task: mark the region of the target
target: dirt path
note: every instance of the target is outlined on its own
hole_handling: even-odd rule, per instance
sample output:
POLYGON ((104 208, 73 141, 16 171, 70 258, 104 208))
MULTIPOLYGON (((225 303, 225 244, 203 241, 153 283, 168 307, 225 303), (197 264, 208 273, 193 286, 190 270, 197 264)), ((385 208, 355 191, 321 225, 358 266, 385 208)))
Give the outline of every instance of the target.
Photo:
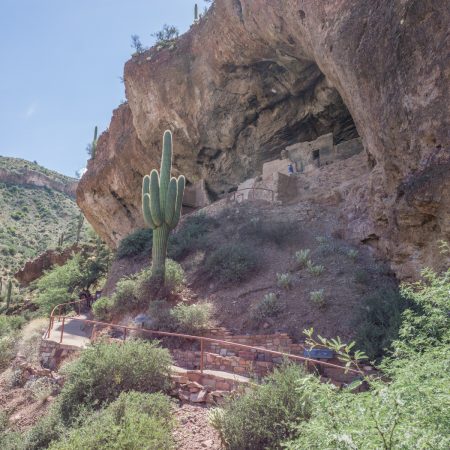
POLYGON ((208 423, 208 415, 209 409, 204 406, 188 404, 180 405, 175 413, 178 424, 175 429, 174 434, 177 450, 217 450, 221 449, 220 440, 218 434, 208 423))

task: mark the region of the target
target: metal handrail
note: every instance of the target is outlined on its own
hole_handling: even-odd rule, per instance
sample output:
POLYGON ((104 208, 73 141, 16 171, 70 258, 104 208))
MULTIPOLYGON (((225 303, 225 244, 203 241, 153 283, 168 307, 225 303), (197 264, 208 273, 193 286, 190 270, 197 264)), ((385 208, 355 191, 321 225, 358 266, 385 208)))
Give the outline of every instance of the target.
MULTIPOLYGON (((121 325, 87 319, 79 319, 69 316, 60 316, 62 323, 60 338, 59 344, 63 342, 65 319, 73 319, 88 324, 94 325, 93 334, 97 325, 122 329, 124 334, 124 342, 126 339, 128 331, 134 331, 166 337, 176 337, 200 342, 201 351, 200 360, 200 372, 203 373, 204 367, 204 342, 223 344, 247 350, 254 350, 263 353, 277 356, 299 361, 305 362, 308 368, 309 363, 342 370, 360 375, 362 371, 349 368, 335 364, 306 357, 272 350, 261 347, 252 346, 218 339, 199 336, 168 332, 159 331, 142 328, 125 326, 121 325)), ((50 336, 51 327, 47 336, 50 336)))
POLYGON ((62 317, 61 314, 61 307, 74 304, 78 304, 78 313, 80 316, 81 312, 81 303, 86 301, 89 299, 85 298, 76 301, 68 302, 56 305, 52 310, 50 316, 50 321, 48 329, 45 335, 48 338, 50 335, 51 330, 53 327, 55 315, 54 314, 58 308, 58 322, 60 322, 62 317))

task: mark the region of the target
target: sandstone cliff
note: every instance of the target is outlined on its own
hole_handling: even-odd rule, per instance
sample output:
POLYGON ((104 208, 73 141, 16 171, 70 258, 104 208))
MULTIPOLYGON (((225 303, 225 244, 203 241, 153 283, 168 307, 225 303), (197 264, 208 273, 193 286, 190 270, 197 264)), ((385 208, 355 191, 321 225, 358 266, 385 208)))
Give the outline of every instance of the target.
POLYGON ((96 230, 113 246, 132 229, 142 225, 140 214, 140 177, 159 163, 160 143, 163 130, 170 127, 175 133, 175 169, 186 174, 190 183, 204 178, 210 190, 219 194, 261 170, 263 162, 275 158, 286 145, 313 138, 333 131, 335 143, 361 135, 371 169, 368 180, 353 187, 341 208, 348 224, 348 236, 371 245, 392 261, 394 268, 401 277, 416 275, 420 266, 438 264, 436 240, 450 238, 450 176, 449 77, 450 73, 449 36, 450 12, 446 0, 337 0, 326 2, 319 0, 216 0, 206 17, 178 40, 174 49, 153 49, 132 58, 125 66, 125 83, 128 102, 115 111, 109 131, 99 141, 96 159, 91 161, 78 189, 78 203, 96 230))

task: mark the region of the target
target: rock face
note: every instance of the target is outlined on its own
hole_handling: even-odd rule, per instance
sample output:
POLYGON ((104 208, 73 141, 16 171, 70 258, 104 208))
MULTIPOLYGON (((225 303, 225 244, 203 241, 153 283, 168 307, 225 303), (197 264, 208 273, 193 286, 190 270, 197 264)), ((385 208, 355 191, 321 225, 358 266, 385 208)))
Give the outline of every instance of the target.
POLYGON ((69 247, 68 247, 61 251, 53 250, 48 250, 32 260, 25 263, 24 267, 19 270, 14 276, 22 286, 26 286, 33 281, 41 277, 45 271, 56 265, 60 266, 66 263, 71 258, 73 254, 81 251, 81 248, 75 244, 69 247))
POLYGON ((109 130, 99 141, 96 159, 91 161, 78 189, 78 202, 95 229, 113 246, 129 231, 142 225, 140 214, 140 178, 158 164, 163 130, 171 127, 175 141, 175 168, 186 175, 191 183, 203 178, 212 192, 220 194, 260 171, 263 163, 279 156, 280 150, 293 143, 314 139, 323 134, 333 132, 335 144, 360 135, 372 169, 368 182, 353 189, 344 208, 350 237, 369 243, 393 261, 393 266, 401 277, 413 276, 423 264, 437 264, 436 240, 450 238, 449 105, 450 46, 448 32, 450 14, 447 0, 335 0, 331 2, 315 0, 216 0, 205 18, 177 41, 175 48, 153 49, 132 58, 125 66, 125 83, 128 102, 115 111, 109 130))
POLYGON ((78 181, 66 182, 53 179, 46 175, 33 170, 22 169, 21 171, 13 172, 0 167, 0 181, 9 184, 24 185, 40 187, 44 187, 64 193, 75 198, 78 181))

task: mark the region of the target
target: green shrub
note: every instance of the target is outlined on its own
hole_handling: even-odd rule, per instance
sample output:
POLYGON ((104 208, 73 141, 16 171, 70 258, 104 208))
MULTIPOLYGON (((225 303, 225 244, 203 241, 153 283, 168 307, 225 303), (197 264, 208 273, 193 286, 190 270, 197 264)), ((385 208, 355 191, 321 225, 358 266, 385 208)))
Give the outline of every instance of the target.
POLYGON ((390 289, 382 288, 362 298, 359 314, 357 316, 357 332, 356 339, 357 347, 364 351, 371 360, 378 359, 384 355, 391 347, 392 342, 397 338, 402 319, 402 313, 408 305, 405 299, 400 296, 399 292, 390 289))
POLYGON ((297 437, 285 445, 288 450, 357 449, 420 449, 447 450, 450 445, 450 411, 448 397, 450 390, 450 379, 448 375, 448 362, 450 358, 450 348, 443 347, 430 350, 427 354, 419 355, 389 371, 391 379, 388 384, 378 381, 370 381, 370 391, 357 394, 345 389, 340 391, 315 380, 296 388, 314 392, 314 401, 310 420, 297 426, 297 437))
POLYGON ((309 260, 310 253, 310 249, 303 249, 301 250, 296 252, 294 256, 295 261, 298 267, 301 268, 306 267, 307 264, 309 260))
POLYGON ((115 401, 99 412, 90 416, 87 421, 83 421, 81 426, 72 429, 66 438, 52 444, 49 448, 53 450, 78 450, 106 448, 111 449, 117 449, 140 450, 144 448, 150 450, 167 450, 175 448, 171 433, 173 425, 173 413, 170 398, 161 394, 146 394, 135 392, 124 392, 115 401))
POLYGON ((324 293, 324 289, 320 289, 320 290, 310 292, 310 298, 312 302, 313 303, 320 308, 323 308, 326 304, 325 296, 324 293))
POLYGON ((168 256, 173 259, 180 260, 187 256, 190 253, 196 250, 203 249, 206 247, 207 243, 205 236, 208 232, 217 226, 217 221, 213 218, 201 213, 188 216, 182 221, 175 232, 169 237, 168 252, 168 256))
POLYGON ((0 373, 7 369, 11 362, 14 358, 16 353, 15 348, 16 348, 17 338, 15 335, 11 334, 11 335, 0 337, 0 373))
POLYGON ((92 311, 96 319, 103 321, 110 321, 112 313, 114 309, 115 304, 113 299, 108 297, 101 297, 93 303, 92 307, 92 311))
POLYGON ((320 276, 324 271, 324 266, 322 265, 316 265, 314 264, 310 261, 308 261, 307 264, 307 269, 310 274, 314 276, 320 276))
POLYGON ((277 286, 283 289, 290 289, 292 286, 292 277, 290 273, 278 273, 276 274, 277 280, 277 286))
POLYGON ((151 302, 148 309, 148 314, 151 319, 150 323, 145 327, 150 328, 157 330, 172 332, 176 330, 176 325, 173 318, 171 314, 171 309, 167 301, 163 300, 157 300, 151 302))
MULTIPOLYGON (((185 284, 185 274, 182 267, 179 263, 167 258, 165 268, 165 290, 167 294, 180 292, 183 288, 185 284)), ((135 295, 139 301, 140 305, 148 305, 152 299, 154 284, 151 267, 149 267, 141 271, 136 278, 135 295)))
POLYGON ((248 278, 250 274, 258 268, 259 262, 258 255, 252 247, 245 245, 233 244, 225 244, 212 252, 210 254, 206 260, 204 266, 206 277, 222 283, 233 282, 241 282, 248 278))
POLYGON ((261 301, 256 304, 251 313, 252 319, 258 322, 266 320, 268 318, 277 316, 282 312, 283 308, 278 299, 275 293, 272 292, 265 295, 261 301))
POLYGON ((242 239, 249 240, 254 240, 261 243, 273 243, 280 246, 292 241, 294 236, 298 235, 298 225, 294 222, 266 220, 257 217, 253 217, 243 225, 239 230, 239 235, 242 239))
POLYGON ((143 254, 150 254, 152 247, 152 234, 153 234, 151 229, 140 229, 133 232, 121 240, 118 247, 116 255, 117 259, 121 259, 127 257, 132 257, 137 256, 143 254))
POLYGON ((137 283, 135 279, 130 277, 123 277, 117 282, 115 291, 113 295, 114 299, 115 308, 120 311, 126 311, 135 307, 139 305, 139 301, 138 296, 136 292, 136 287, 137 283))
POLYGON ((363 269, 356 269, 354 275, 354 282, 361 285, 368 285, 370 282, 370 275, 368 271, 363 269))
POLYGON ((58 410, 57 405, 52 405, 45 415, 25 434, 23 441, 23 450, 39 450, 47 449, 51 442, 60 438, 65 432, 65 427, 62 421, 58 410))
POLYGON ((185 274, 182 266, 178 263, 170 259, 166 259, 165 280, 165 285, 168 290, 173 293, 181 291, 185 285, 185 274))
MULTIPOLYGON (((299 384, 297 390, 313 390, 315 394, 311 419, 297 427, 297 437, 284 445, 290 450, 335 448, 376 449, 431 449, 442 450, 450 448, 450 406, 448 394, 450 390, 449 364, 450 358, 450 318, 448 312, 450 308, 450 270, 440 275, 426 269, 422 281, 402 286, 402 294, 410 303, 403 313, 398 338, 392 343, 393 357, 384 358, 380 367, 390 382, 383 382, 379 377, 368 381, 370 390, 356 395, 347 390, 338 391, 315 380, 314 385, 299 384)), ((381 319, 388 317, 385 308, 390 308, 394 295, 381 295, 382 309, 381 319)))
POLYGON ((217 429, 226 448, 230 450, 248 450, 279 449, 281 441, 292 436, 292 429, 293 425, 309 419, 314 392, 304 392, 300 395, 296 392, 296 388, 306 375, 301 367, 292 364, 275 371, 265 379, 265 383, 242 395, 228 400, 218 414, 213 415, 212 425, 217 429))
POLYGON ((67 302, 76 299, 75 290, 82 282, 82 274, 80 261, 81 255, 76 255, 62 266, 57 266, 47 272, 37 281, 38 295, 36 301, 42 311, 49 314, 55 306, 61 303, 67 302))
POLYGON ((25 318, 21 316, 9 315, 0 315, 0 337, 8 335, 13 332, 21 329, 25 322, 25 318))
POLYGON ((450 345, 450 268, 440 276, 429 269, 425 269, 422 273, 423 280, 415 283, 401 285, 401 294, 409 303, 410 307, 402 314, 402 325, 399 335, 399 340, 395 343, 396 353, 398 355, 412 351, 421 352, 428 348, 443 345, 450 345))
POLYGON ((347 255, 352 261, 356 260, 359 254, 358 250, 354 249, 350 249, 347 251, 347 255))
POLYGON ((210 326, 211 318, 211 305, 207 303, 187 305, 180 303, 171 310, 170 314, 176 324, 176 328, 180 333, 193 334, 204 332, 210 326))
POLYGON ((97 408, 117 398, 122 391, 134 390, 144 392, 168 391, 170 384, 170 371, 171 359, 167 350, 160 348, 154 343, 136 340, 130 340, 116 345, 104 342, 97 343, 82 352, 80 358, 65 367, 67 380, 58 398, 59 411, 63 420, 67 422, 77 415, 78 409, 84 405, 91 406, 97 408))

